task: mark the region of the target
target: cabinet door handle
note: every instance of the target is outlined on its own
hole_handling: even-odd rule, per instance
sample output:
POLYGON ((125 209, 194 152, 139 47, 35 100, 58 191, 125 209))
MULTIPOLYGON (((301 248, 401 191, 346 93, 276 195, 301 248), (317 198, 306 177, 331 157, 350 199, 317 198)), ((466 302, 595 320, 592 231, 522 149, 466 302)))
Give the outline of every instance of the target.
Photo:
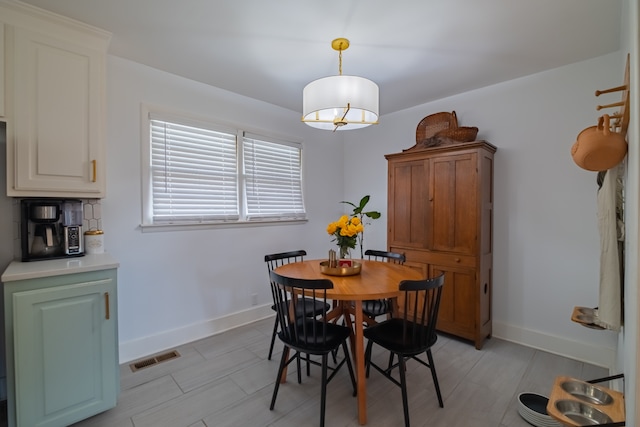
POLYGON ((107 292, 105 292, 105 306, 106 312, 105 319, 108 320, 110 319, 110 310, 109 297, 109 293, 107 292))
POLYGON ((93 160, 91 161, 92 165, 92 182, 96 182, 97 178, 97 160, 93 160))

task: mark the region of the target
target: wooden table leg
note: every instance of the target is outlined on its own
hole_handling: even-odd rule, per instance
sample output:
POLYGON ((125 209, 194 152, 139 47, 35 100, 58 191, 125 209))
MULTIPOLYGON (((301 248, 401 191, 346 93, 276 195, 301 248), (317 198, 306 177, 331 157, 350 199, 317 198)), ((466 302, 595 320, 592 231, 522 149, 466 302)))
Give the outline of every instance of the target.
POLYGON ((352 357, 352 360, 354 364, 356 363, 355 356, 355 345, 356 341, 355 336, 353 322, 351 316, 352 312, 351 307, 351 302, 349 301, 343 304, 344 312, 343 316, 345 324, 350 330, 350 348, 352 349, 351 353, 352 357))
POLYGON ((326 321, 329 322, 337 323, 339 319, 343 316, 343 312, 344 312, 342 304, 340 301, 335 301, 332 303, 332 307, 330 311, 325 314, 326 321))
POLYGON ((363 324, 362 300, 358 300, 353 303, 355 303, 355 319, 354 323, 355 337, 355 347, 353 353, 355 360, 356 368, 357 390, 358 412, 358 417, 360 425, 364 425, 367 423, 366 404, 366 385, 365 370, 364 347, 363 324))
MULTIPOLYGON (((286 383, 287 373, 287 366, 285 366, 285 368, 283 370, 282 375, 280 379, 280 383, 286 383)), ((286 353, 285 358, 286 359, 288 359, 289 355, 289 349, 290 348, 286 347, 282 351, 286 353)))

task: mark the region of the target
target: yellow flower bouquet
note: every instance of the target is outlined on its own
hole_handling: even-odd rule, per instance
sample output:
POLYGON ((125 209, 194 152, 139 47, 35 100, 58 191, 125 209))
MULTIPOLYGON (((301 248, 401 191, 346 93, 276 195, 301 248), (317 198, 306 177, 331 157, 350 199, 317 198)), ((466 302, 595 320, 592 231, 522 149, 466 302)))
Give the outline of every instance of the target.
POLYGON ((327 227, 327 233, 335 238, 331 240, 336 242, 340 250, 339 255, 341 259, 347 257, 350 249, 355 249, 357 242, 358 234, 364 232, 364 227, 360 219, 356 216, 350 217, 347 215, 342 215, 338 221, 330 223, 327 227))

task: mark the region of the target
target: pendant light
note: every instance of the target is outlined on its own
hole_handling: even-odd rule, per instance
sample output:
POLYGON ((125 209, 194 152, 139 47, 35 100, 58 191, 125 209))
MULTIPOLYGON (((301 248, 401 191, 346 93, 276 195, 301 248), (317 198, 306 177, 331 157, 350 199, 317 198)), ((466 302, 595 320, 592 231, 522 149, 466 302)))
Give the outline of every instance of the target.
POLYGON ((312 127, 325 130, 346 130, 363 128, 378 123, 379 101, 379 89, 375 83, 363 77, 342 75, 342 51, 349 47, 349 41, 344 38, 338 38, 332 41, 332 49, 339 51, 339 75, 322 78, 314 81, 306 85, 303 91, 303 114, 302 121, 312 127))

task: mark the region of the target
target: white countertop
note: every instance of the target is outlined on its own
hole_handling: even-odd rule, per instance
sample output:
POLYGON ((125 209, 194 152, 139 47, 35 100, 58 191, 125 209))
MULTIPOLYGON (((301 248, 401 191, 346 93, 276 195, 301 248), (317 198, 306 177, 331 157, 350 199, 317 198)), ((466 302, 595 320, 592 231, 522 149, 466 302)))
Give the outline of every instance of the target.
POLYGON ((107 253, 97 254, 85 255, 81 257, 76 257, 52 260, 24 262, 16 261, 11 262, 0 278, 0 281, 5 282, 38 278, 95 271, 115 268, 119 268, 119 263, 112 256, 107 253))

